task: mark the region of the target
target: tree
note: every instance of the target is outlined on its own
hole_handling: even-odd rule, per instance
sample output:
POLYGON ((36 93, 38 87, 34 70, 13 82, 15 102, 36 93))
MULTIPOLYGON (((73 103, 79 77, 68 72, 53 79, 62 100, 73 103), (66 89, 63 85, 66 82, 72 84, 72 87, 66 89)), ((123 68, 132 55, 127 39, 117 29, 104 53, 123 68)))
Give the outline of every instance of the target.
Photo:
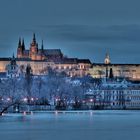
POLYGON ((0 115, 1 115, 6 111, 7 111, 8 108, 15 105, 19 106, 23 101, 24 100, 22 100, 25 95, 23 94, 26 94, 24 90, 23 81, 24 81, 23 79, 15 78, 9 78, 11 79, 6 79, 2 81, 1 80, 0 87, 0 94, 1 100, 0 104, 1 102, 0 107, 0 115))
POLYGON ((32 70, 30 65, 27 65, 26 69, 25 80, 25 85, 27 92, 28 103, 32 102, 31 101, 31 93, 32 79, 32 70))
POLYGON ((101 70, 98 70, 98 73, 100 77, 98 78, 102 78, 103 75, 105 75, 105 72, 101 70))
POLYGON ((113 69, 111 68, 110 67, 109 78, 112 79, 114 78, 113 72, 113 69))

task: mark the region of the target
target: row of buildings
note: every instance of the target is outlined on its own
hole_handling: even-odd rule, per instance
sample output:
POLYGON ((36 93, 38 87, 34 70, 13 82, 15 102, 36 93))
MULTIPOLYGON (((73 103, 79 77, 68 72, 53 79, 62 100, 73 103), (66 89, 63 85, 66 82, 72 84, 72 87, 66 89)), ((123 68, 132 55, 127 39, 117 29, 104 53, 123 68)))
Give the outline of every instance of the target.
POLYGON ((68 58, 64 56, 60 49, 44 49, 43 41, 42 40, 42 45, 39 47, 34 33, 32 40, 30 44, 29 49, 26 49, 25 45, 24 40, 19 39, 19 41, 17 49, 17 53, 16 57, 8 58, 0 58, 0 73, 7 73, 8 78, 9 77, 18 76, 22 73, 25 72, 27 65, 31 65, 32 73, 35 75, 42 75, 47 73, 48 67, 52 67, 51 68, 61 72, 61 71, 65 71, 68 75, 72 77, 75 76, 81 76, 90 75, 95 78, 108 78, 111 72, 113 77, 118 77, 127 78, 131 80, 140 80, 140 64, 112 64, 109 55, 107 54, 105 58, 104 63, 93 63, 88 59, 68 58))
POLYGON ((123 81, 121 82, 106 82, 99 88, 88 91, 85 95, 85 105, 92 109, 96 108, 112 109, 140 109, 140 85, 136 84, 128 83, 123 81))

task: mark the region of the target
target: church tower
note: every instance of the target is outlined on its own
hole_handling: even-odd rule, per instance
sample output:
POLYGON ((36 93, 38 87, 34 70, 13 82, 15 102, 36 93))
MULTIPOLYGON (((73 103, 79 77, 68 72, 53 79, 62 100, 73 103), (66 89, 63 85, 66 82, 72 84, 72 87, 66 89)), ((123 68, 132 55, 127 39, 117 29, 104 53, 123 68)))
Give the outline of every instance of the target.
POLYGON ((42 39, 41 51, 41 60, 44 60, 44 48, 43 41, 42 39))
POLYGON ((25 48, 24 39, 23 38, 21 46, 22 48, 23 54, 25 50, 25 48))
POLYGON ((107 53, 106 52, 106 56, 104 62, 104 63, 106 66, 106 81, 109 76, 108 65, 111 63, 109 54, 107 53))
POLYGON ((36 41, 35 32, 33 35, 33 39, 31 44, 30 45, 30 49, 29 56, 32 60, 36 60, 36 58, 38 51, 38 45, 36 41))
POLYGON ((110 64, 111 63, 109 54, 107 52, 106 55, 104 62, 106 64, 110 64))
POLYGON ((24 53, 25 49, 24 39, 23 39, 21 44, 21 39, 19 37, 19 41, 17 51, 17 58, 23 58, 24 57, 24 53))
POLYGON ((23 55, 22 48, 21 39, 19 37, 19 41, 17 51, 17 58, 22 58, 22 53, 23 55))

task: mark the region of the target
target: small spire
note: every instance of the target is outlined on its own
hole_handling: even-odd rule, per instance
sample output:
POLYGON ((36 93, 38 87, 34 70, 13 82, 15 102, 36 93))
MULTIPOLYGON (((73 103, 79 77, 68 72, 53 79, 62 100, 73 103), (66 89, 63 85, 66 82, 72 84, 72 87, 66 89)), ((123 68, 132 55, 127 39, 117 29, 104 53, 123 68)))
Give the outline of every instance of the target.
POLYGON ((106 53, 106 58, 110 59, 108 58, 110 58, 109 53, 106 53))
POLYGON ((13 57, 11 58, 15 59, 14 53, 13 52, 13 57))
POLYGON ((16 60, 13 52, 13 56, 12 56, 10 64, 12 65, 16 65, 16 60))
POLYGON ((110 64, 111 62, 110 58, 109 53, 106 53, 106 56, 104 62, 106 64, 110 64))
POLYGON ((19 38, 18 48, 19 47, 21 47, 21 38, 19 38))
POLYGON ((43 39, 42 42, 41 49, 44 50, 43 39))
POLYGON ((22 40, 22 50, 25 50, 24 37, 22 40))
POLYGON ((36 40, 35 33, 33 33, 33 42, 36 43, 36 40))

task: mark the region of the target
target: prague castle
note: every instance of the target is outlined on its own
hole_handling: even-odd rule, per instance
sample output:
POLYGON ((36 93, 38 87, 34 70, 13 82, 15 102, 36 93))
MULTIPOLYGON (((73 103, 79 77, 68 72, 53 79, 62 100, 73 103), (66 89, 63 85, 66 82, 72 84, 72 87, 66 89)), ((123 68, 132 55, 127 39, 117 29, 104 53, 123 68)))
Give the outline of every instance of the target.
POLYGON ((33 60, 44 60, 42 61, 49 60, 59 60, 63 58, 63 54, 62 54, 60 49, 47 49, 49 50, 44 49, 43 44, 43 40, 42 43, 41 48, 39 49, 37 41, 36 43, 36 38, 34 33, 33 38, 33 39, 30 45, 30 47, 28 51, 25 47, 24 41, 23 39, 22 44, 20 38, 19 41, 17 51, 17 58, 20 58, 18 59, 23 58, 33 60))
POLYGON ((27 50, 24 41, 24 40, 19 39, 19 41, 17 49, 17 56, 12 58, 0 58, 0 72, 7 72, 9 77, 16 75, 19 75, 19 73, 25 72, 27 65, 30 65, 33 75, 40 75, 47 74, 47 71, 49 67, 59 72, 63 72, 63 71, 68 75, 72 77, 75 76, 83 76, 88 74, 88 71, 91 66, 91 63, 89 59, 88 59, 68 58, 64 56, 60 49, 44 49, 43 42, 42 40, 42 44, 39 48, 37 41, 36 40, 35 34, 33 34, 33 38, 28 49, 27 50), (11 64, 15 64, 11 61, 16 61, 16 65, 16 66, 11 66, 11 64), (14 70, 12 70, 12 68, 16 68, 15 74, 12 74, 14 70), (17 71, 17 65, 18 67, 18 73, 17 71))
POLYGON ((33 75, 42 75, 47 74, 47 71, 49 67, 56 70, 56 71, 61 72, 63 71, 68 75, 72 77, 75 76, 80 76, 90 75, 95 78, 109 78, 110 73, 112 73, 113 77, 116 77, 127 78, 131 80, 140 80, 140 64, 113 64, 110 59, 109 54, 106 54, 106 56, 104 60, 104 63, 91 63, 89 59, 68 58, 64 56, 60 49, 44 49, 43 40, 41 46, 38 46, 38 45, 35 34, 33 34, 33 38, 27 50, 25 45, 24 40, 19 39, 19 42, 17 48, 17 56, 12 58, 0 58, 0 73, 7 73, 7 77, 19 76, 20 74, 25 72, 27 66, 30 65, 33 75))

